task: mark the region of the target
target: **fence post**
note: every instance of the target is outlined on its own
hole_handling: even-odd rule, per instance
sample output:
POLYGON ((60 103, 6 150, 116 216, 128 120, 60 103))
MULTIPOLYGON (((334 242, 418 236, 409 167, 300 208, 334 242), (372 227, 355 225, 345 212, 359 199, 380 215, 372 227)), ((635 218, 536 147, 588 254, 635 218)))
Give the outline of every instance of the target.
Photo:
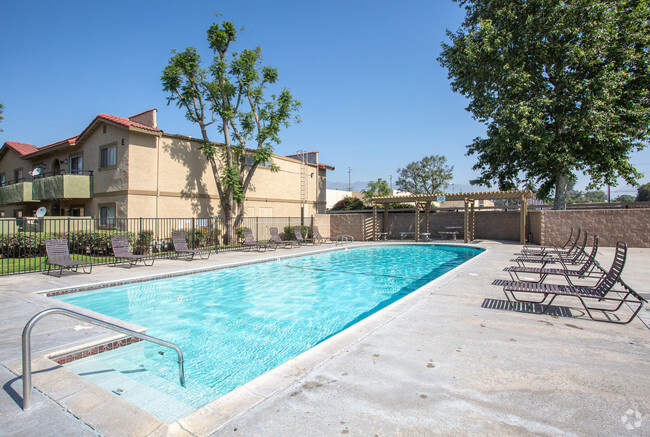
POLYGON ((192 249, 195 249, 195 219, 196 218, 192 217, 192 249))

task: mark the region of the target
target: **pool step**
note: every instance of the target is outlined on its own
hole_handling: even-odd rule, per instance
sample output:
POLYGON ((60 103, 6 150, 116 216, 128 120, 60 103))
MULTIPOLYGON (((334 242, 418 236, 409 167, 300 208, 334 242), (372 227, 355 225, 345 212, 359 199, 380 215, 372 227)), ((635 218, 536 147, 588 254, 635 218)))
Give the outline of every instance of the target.
MULTIPOLYGON (((154 360, 144 357, 142 345, 135 344, 88 357, 66 364, 65 367, 82 376, 95 384, 133 404, 168 423, 172 423, 194 410, 204 402, 197 401, 198 396, 191 391, 179 385, 178 380, 170 381, 157 375, 153 370, 161 365, 154 360)), ((167 372, 177 377, 174 373, 167 372)))

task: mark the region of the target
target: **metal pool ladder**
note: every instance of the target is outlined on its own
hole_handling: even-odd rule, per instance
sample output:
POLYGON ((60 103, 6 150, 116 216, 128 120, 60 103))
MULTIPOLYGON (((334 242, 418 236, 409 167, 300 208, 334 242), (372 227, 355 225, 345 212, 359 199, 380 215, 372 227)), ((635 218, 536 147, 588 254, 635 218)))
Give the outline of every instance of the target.
POLYGON ((337 247, 340 241, 341 244, 351 243, 349 242, 354 242, 354 238, 352 235, 344 234, 342 235, 338 235, 336 239, 336 243, 337 247))
POLYGON ((181 386, 185 386, 183 353, 179 347, 172 343, 150 336, 107 322, 72 311, 61 308, 52 308, 40 312, 31 318, 25 326, 22 335, 23 400, 23 410, 29 409, 31 404, 32 383, 31 380, 32 375, 31 368, 31 331, 33 327, 39 320, 48 315, 53 314, 59 314, 74 318, 137 338, 170 348, 175 350, 178 356, 179 374, 180 382, 181 386))

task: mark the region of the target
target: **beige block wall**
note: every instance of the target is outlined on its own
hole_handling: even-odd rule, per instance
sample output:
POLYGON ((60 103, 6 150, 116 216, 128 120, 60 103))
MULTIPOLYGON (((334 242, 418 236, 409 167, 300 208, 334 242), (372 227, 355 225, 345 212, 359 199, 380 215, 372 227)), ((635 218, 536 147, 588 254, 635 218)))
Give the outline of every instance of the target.
POLYGON ((314 216, 313 223, 318 229, 321 235, 326 238, 333 236, 330 228, 331 224, 330 215, 326 214, 318 214, 314 216))
POLYGON ((572 226, 585 228, 590 235, 589 240, 595 233, 599 234, 599 245, 606 247, 614 247, 618 241, 625 241, 629 247, 650 247, 650 209, 646 208, 640 209, 582 210, 548 211, 531 211, 529 216, 538 214, 539 218, 531 219, 531 232, 538 232, 541 236, 539 242, 544 245, 560 245, 565 243, 569 235, 572 226), (535 229, 538 225, 540 230, 535 229))
MULTIPOLYGON (((591 236, 598 232, 601 247, 614 247, 617 241, 625 241, 629 247, 650 247, 650 208, 633 209, 545 211, 532 211, 528 212, 526 236, 531 233, 533 243, 540 243, 544 245, 560 245, 566 242, 572 226, 585 228, 591 236)), ((481 211, 475 213, 475 238, 514 241, 519 241, 519 230, 520 216, 518 211, 481 211)), ((357 240, 368 240, 372 238, 372 212, 355 213, 330 214, 319 217, 319 224, 329 216, 331 230, 330 235, 351 234, 357 240)), ((438 238, 437 232, 443 230, 447 226, 463 226, 463 212, 441 212, 430 216, 430 229, 433 238, 438 238)), ((389 213, 388 231, 390 238, 399 238, 399 232, 414 230, 414 213, 389 213)), ((378 229, 383 231, 383 210, 378 210, 378 229)), ((420 231, 424 232, 424 223, 420 222, 420 231)))
MULTIPOLYGON (((483 211, 475 213, 475 239, 489 239, 519 241, 519 211, 498 212, 483 211)), ((358 213, 329 214, 331 225, 331 235, 349 234, 354 236, 355 240, 372 240, 372 213, 368 212, 358 213)), ((429 215, 429 230, 433 238, 439 238, 438 231, 447 231, 448 226, 460 227, 464 226, 464 212, 449 212, 445 211, 429 215)), ((389 212, 388 227, 389 238, 400 239, 400 232, 414 232, 414 213, 389 212)), ((378 224, 378 231, 383 232, 383 210, 379 209, 377 214, 378 224)), ((420 232, 425 232, 424 213, 420 213, 420 232)), ((463 230, 459 229, 459 239, 463 234, 463 230)))

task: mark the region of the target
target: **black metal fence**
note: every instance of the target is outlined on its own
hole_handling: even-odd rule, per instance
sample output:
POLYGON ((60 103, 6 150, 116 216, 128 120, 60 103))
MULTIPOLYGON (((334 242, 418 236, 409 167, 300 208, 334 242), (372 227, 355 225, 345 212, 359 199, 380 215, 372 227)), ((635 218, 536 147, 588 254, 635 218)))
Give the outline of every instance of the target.
POLYGON ((288 217, 245 217, 238 222, 234 219, 227 219, 222 217, 202 218, 140 218, 44 217, 34 218, 0 219, 0 276, 37 271, 41 271, 46 260, 45 240, 53 238, 67 238, 71 258, 98 264, 107 264, 115 261, 111 245, 111 234, 126 234, 129 240, 131 251, 135 254, 149 255, 156 258, 175 258, 176 254, 172 243, 172 232, 184 231, 189 248, 213 250, 217 252, 241 250, 247 247, 243 245, 243 228, 251 229, 257 241, 268 241, 270 237, 269 228, 276 227, 284 239, 294 239, 293 227, 302 226, 303 235, 311 235, 312 220, 288 217))

